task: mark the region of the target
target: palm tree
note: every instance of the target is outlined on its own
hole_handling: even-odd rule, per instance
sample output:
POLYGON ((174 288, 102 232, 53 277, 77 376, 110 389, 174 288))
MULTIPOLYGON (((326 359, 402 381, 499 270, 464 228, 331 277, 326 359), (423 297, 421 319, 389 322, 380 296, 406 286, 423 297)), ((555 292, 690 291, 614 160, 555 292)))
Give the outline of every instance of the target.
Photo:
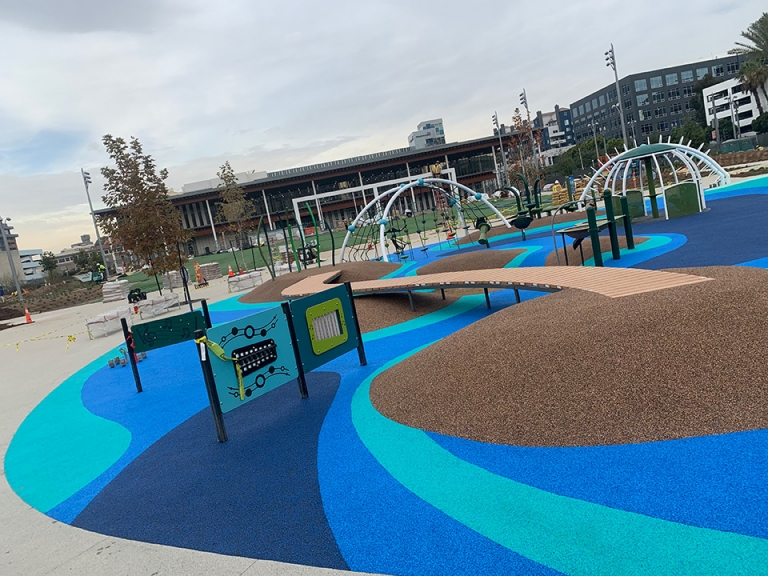
POLYGON ((744 88, 750 92, 754 96, 761 116, 764 112, 759 92, 761 88, 766 96, 766 101, 768 101, 768 94, 765 85, 768 80, 768 66, 761 65, 757 60, 749 60, 740 67, 738 78, 742 83, 744 88))
POLYGON ((741 54, 758 61, 762 66, 768 66, 768 12, 762 14, 760 18, 749 26, 747 30, 742 32, 741 36, 750 42, 751 44, 739 42, 734 43, 738 46, 728 52, 732 54, 741 54))

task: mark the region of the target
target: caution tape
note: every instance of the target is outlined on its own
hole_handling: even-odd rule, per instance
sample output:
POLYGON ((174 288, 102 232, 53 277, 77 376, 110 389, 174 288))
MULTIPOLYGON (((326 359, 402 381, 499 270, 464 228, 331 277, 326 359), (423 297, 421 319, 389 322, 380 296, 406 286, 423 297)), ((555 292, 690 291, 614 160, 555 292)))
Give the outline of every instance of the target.
POLYGON ((58 330, 54 330, 43 334, 39 336, 33 337, 15 342, 4 344, 0 344, 0 348, 15 346, 15 349, 18 351, 22 343, 27 343, 47 340, 66 339, 66 349, 69 349, 70 344, 75 343, 78 335, 87 334, 93 339, 89 330, 85 330, 71 334, 51 336, 58 330))

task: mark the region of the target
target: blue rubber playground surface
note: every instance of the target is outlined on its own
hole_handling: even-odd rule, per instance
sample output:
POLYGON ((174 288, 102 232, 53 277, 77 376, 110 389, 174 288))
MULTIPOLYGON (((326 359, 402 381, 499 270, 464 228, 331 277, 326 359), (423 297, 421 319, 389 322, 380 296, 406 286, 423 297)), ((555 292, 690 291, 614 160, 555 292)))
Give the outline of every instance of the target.
MULTIPOLYGON (((308 374, 309 398, 301 400, 295 382, 281 386, 225 416, 230 441, 217 443, 195 346, 189 342, 154 351, 140 366, 145 392, 137 395, 129 369, 109 369, 104 356, 70 376, 32 411, 17 431, 4 459, 7 481, 25 502, 58 521, 107 535, 211 552, 325 567, 392 574, 584 574, 768 574, 768 429, 646 443, 602 446, 533 448, 490 444, 427 432, 387 419, 372 406, 368 392, 374 376, 435 342, 515 301, 511 290, 492 293, 493 310, 486 310, 483 296, 465 296, 440 311, 364 336, 369 365, 361 367, 353 351, 308 374)), ((708 192, 708 211, 695 216, 637 224, 635 234, 649 238, 614 262, 606 254, 606 264, 654 269, 715 265, 768 267, 768 178, 760 178, 708 192)), ((509 266, 540 266, 553 248, 549 226, 531 231, 522 243, 518 232, 491 239, 494 249, 525 249, 509 266)), ((233 298, 211 306, 214 324, 245 316, 270 305, 244 305, 233 298)), ((409 275, 433 259, 482 248, 451 250, 433 247, 389 276, 409 275)), ((522 292, 523 299, 547 296, 522 292)))

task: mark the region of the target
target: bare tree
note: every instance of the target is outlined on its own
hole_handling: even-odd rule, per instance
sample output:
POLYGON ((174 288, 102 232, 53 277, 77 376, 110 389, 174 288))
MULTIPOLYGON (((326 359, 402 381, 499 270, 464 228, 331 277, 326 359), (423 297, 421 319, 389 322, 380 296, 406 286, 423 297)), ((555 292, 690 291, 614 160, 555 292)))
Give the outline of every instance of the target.
POLYGON ((239 186, 237 177, 228 161, 221 166, 217 176, 223 181, 218 187, 221 192, 221 202, 218 207, 218 218, 221 224, 228 224, 228 229, 237 235, 239 246, 243 248, 243 239, 256 210, 255 202, 247 197, 243 189, 239 186))

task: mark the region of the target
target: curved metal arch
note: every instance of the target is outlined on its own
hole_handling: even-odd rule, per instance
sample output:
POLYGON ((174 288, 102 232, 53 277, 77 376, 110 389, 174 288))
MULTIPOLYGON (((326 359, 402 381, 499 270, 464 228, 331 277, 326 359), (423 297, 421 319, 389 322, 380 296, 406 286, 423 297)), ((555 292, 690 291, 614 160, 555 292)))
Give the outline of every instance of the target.
MULTIPOLYGON (((373 196, 375 197, 359 211, 358 214, 353 221, 351 226, 356 226, 362 217, 370 208, 384 197, 394 192, 400 188, 397 186, 373 196)), ((345 260, 346 250, 349 239, 353 231, 348 227, 341 249, 340 262, 344 262, 345 260)))
POLYGON ((611 159, 598 170, 593 175, 588 183, 578 201, 583 204, 585 198, 592 187, 597 180, 597 179, 601 177, 601 173, 606 170, 610 166, 616 164, 618 157, 615 157, 611 159))

